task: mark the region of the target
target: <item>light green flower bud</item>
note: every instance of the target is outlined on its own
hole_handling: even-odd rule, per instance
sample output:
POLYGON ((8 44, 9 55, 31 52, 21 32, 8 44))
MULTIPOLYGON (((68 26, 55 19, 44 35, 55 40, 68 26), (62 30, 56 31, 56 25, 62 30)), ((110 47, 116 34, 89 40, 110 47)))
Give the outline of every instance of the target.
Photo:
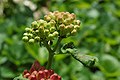
POLYGON ((44 32, 44 28, 45 27, 41 26, 39 28, 39 35, 41 38, 45 38, 44 32))
POLYGON ((44 27, 42 26, 39 27, 39 32, 42 33, 44 33, 44 27))
POLYGON ((71 20, 75 20, 76 16, 74 13, 71 13, 70 16, 71 20))
POLYGON ((52 40, 54 37, 54 35, 53 34, 49 34, 48 36, 48 40, 52 40))
POLYGON ((53 20, 55 20, 55 18, 54 13, 51 12, 47 15, 53 20))
POLYGON ((55 23, 50 21, 49 23, 51 27, 55 26, 55 23))
POLYGON ((35 30, 35 33, 38 34, 39 32, 39 30, 35 30))
POLYGON ((68 32, 70 32, 74 29, 74 25, 70 24, 69 26, 68 24, 68 32))
POLYGON ((73 20, 70 18, 66 18, 68 19, 64 20, 64 23, 67 24, 71 24, 73 20))
POLYGON ((36 22, 38 21, 35 21, 31 23, 32 28, 36 28, 40 25, 36 22))
POLYGON ((74 29, 78 30, 80 27, 81 26, 76 25, 75 24, 74 29))
POLYGON ((28 33, 24 33, 23 36, 28 36, 28 33))
POLYGON ((61 32, 62 31, 63 31, 65 27, 64 23, 63 25, 62 23, 59 27, 61 32))
POLYGON ((71 35, 75 35, 77 32, 75 29, 71 32, 71 35))
POLYGON ((38 41, 36 42, 40 41, 40 37, 38 36, 37 35, 34 39, 36 40, 34 41, 38 41))
POLYGON ((25 31, 28 32, 32 32, 32 29, 30 28, 25 28, 25 31))
POLYGON ((29 39, 28 43, 29 42, 30 43, 34 43, 35 42, 34 39, 29 39))
POLYGON ((59 33, 56 31, 53 33, 53 36, 57 37, 59 33))
POLYGON ((33 36, 34 35, 30 33, 29 32, 28 37, 32 38, 33 36))
POLYGON ((49 21, 52 19, 47 15, 45 15, 44 18, 44 20, 49 21))
POLYGON ((57 29, 55 27, 51 27, 50 30, 50 32, 53 32, 57 29))
POLYGON ((55 11, 52 13, 57 14, 59 13, 59 11, 55 11))
POLYGON ((64 13, 63 16, 64 19, 68 18, 68 14, 66 13, 64 13))
POLYGON ((26 36, 25 36, 21 39, 25 42, 27 42, 29 38, 26 36))
POLYGON ((74 20, 74 24, 76 25, 80 25, 81 24, 80 20, 74 20))
POLYGON ((46 24, 48 25, 45 26, 45 28, 49 29, 51 26, 50 22, 46 24))
POLYGON ((64 21, 62 15, 58 16, 57 19, 58 23, 62 23, 64 21))
POLYGON ((39 19, 41 20, 36 21, 39 23, 39 26, 46 26, 47 22, 43 20, 39 19))
POLYGON ((47 29, 44 30, 45 36, 48 36, 49 34, 49 30, 47 29))

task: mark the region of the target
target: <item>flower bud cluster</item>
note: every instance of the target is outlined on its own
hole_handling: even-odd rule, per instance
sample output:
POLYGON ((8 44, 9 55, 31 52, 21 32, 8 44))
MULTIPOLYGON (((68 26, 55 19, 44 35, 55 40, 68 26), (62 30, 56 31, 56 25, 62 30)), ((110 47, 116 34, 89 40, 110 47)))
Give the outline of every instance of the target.
POLYGON ((46 15, 44 16, 44 20, 41 19, 36 21, 32 22, 31 27, 27 28, 25 28, 25 32, 26 31, 23 35, 24 35, 22 39, 27 42, 31 43, 38 42, 46 40, 49 41, 54 39, 58 37, 64 37, 62 38, 67 37, 73 35, 78 31, 80 27, 80 22, 81 24, 80 20, 76 20, 76 17, 74 13, 65 12, 53 11, 55 12, 50 12, 46 15))
POLYGON ((28 79, 31 80, 61 80, 61 77, 55 73, 54 72, 53 70, 48 70, 43 67, 41 67, 39 63, 36 61, 32 66, 30 70, 31 71, 25 70, 24 69, 23 76, 23 77, 28 79))

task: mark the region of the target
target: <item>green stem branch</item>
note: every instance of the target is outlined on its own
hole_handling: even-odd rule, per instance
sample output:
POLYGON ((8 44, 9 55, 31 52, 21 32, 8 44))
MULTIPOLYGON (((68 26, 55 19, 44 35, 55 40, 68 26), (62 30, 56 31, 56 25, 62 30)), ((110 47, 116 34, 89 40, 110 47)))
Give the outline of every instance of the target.
POLYGON ((49 46, 47 41, 44 41, 44 44, 47 49, 49 53, 48 61, 47 65, 47 69, 50 69, 52 64, 52 62, 55 52, 56 51, 58 46, 62 39, 63 38, 59 37, 55 46, 54 49, 50 49, 52 48, 49 46))
POLYGON ((62 39, 63 38, 59 37, 55 46, 53 50, 55 52, 62 39))

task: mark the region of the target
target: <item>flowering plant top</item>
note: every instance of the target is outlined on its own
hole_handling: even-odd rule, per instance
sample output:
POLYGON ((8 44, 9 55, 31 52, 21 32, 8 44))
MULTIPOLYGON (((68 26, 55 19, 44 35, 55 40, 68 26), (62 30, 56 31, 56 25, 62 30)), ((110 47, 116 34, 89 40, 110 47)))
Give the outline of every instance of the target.
POLYGON ((32 22, 31 27, 25 28, 25 32, 26 31, 23 35, 24 35, 22 39, 26 42, 32 43, 37 42, 43 42, 45 40, 49 41, 54 40, 54 39, 59 37, 63 38, 73 35, 79 30, 80 26, 80 20, 76 20, 76 17, 74 13, 71 13, 71 14, 68 12, 63 12, 53 11, 55 12, 50 12, 46 15, 44 16, 44 20, 41 19, 36 21, 32 22))
POLYGON ((52 60, 57 51, 58 54, 70 54, 74 58, 83 64, 84 66, 89 67, 95 64, 95 61, 97 61, 97 58, 92 56, 86 55, 80 55, 80 53, 75 47, 73 43, 74 42, 71 42, 67 43, 62 46, 59 46, 59 45, 62 40, 63 39, 73 35, 78 32, 81 23, 80 20, 77 20, 75 15, 74 13, 64 12, 55 11, 53 12, 49 12, 46 16, 45 14, 44 19, 42 19, 35 21, 32 22, 30 27, 25 28, 25 32, 22 39, 27 43, 37 43, 41 44, 45 46, 49 53, 48 61, 46 66, 45 68, 40 66, 41 65, 37 62, 34 63, 31 68, 30 71, 26 70, 24 72, 22 76, 22 78, 26 78, 24 79, 20 79, 21 77, 16 78, 19 80, 27 80, 25 79, 34 80, 61 80, 61 77, 55 73, 51 70, 52 60), (56 40, 56 41, 53 40, 57 39, 56 40))

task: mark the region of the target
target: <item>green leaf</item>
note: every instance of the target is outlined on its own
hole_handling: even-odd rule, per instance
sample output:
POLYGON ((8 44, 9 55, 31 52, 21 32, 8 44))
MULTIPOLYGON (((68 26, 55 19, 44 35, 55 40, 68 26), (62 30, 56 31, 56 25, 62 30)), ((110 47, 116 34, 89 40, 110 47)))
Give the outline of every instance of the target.
POLYGON ((61 49, 62 52, 65 53, 70 53, 73 57, 84 65, 84 66, 89 67, 94 65, 96 61, 98 61, 97 57, 88 55, 84 55, 82 54, 81 56, 80 52, 77 52, 79 51, 75 48, 73 43, 71 42, 69 43, 68 43, 64 45, 63 46, 61 49))
POLYGON ((97 57, 88 55, 80 55, 80 53, 79 53, 72 54, 73 57, 84 65, 84 66, 89 67, 93 66, 94 65, 96 61, 98 61, 97 57))

